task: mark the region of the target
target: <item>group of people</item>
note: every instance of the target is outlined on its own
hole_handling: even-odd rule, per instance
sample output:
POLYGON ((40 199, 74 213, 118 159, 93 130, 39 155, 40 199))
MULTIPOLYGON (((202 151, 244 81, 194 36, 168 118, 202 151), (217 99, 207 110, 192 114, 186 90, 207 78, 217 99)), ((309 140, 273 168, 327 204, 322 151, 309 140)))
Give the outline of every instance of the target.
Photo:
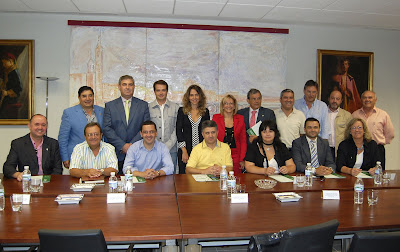
POLYGON ((362 169, 374 173, 375 162, 380 161, 385 168, 385 144, 389 144, 394 137, 394 129, 390 118, 386 112, 375 107, 376 95, 373 91, 366 91, 361 95, 362 107, 352 114, 340 108, 343 96, 339 90, 332 91, 329 98, 329 106, 317 99, 318 87, 316 81, 308 80, 304 86, 304 97, 295 101, 293 91, 289 89, 282 90, 280 97, 281 107, 275 111, 261 106, 263 94, 257 89, 250 89, 247 95, 248 107, 238 110, 238 103, 235 97, 229 94, 220 101, 220 114, 214 114, 211 121, 206 95, 199 85, 191 85, 184 94, 181 107, 167 99, 169 85, 163 80, 156 81, 153 86, 156 99, 149 103, 134 97, 135 82, 132 76, 126 75, 120 77, 118 84, 121 97, 106 103, 104 108, 94 105, 94 92, 91 87, 83 86, 78 91, 79 104, 64 110, 58 140, 46 137, 47 119, 39 114, 32 116, 28 125, 30 133, 12 141, 10 151, 3 168, 3 175, 21 180, 24 166, 29 165, 32 174, 62 174, 62 166, 70 169, 70 175, 76 177, 90 177, 109 176, 112 172, 123 174, 129 170, 133 175, 150 179, 175 173, 177 166, 180 173, 197 173, 218 175, 223 167, 236 173, 245 172, 269 175, 276 173, 288 174, 296 171, 305 172, 306 163, 310 163, 316 175, 326 175, 336 171, 350 174, 356 176, 362 169), (248 134, 248 130, 259 124, 258 135, 248 134))

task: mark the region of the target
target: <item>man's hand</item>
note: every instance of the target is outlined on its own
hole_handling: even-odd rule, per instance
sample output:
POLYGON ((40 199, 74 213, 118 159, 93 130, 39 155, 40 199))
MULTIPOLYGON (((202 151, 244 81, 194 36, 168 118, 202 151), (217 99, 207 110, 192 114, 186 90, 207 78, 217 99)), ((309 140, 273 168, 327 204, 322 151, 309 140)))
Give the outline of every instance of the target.
POLYGON ((286 166, 282 166, 279 170, 280 173, 284 174, 288 174, 289 171, 287 167, 286 166))
POLYGON ((129 148, 132 144, 133 143, 126 143, 122 148, 121 152, 122 151, 125 155, 126 154, 129 148))
POLYGON ((157 172, 153 169, 146 169, 144 172, 144 178, 147 179, 153 179, 157 177, 159 173, 157 172))
POLYGON ((275 173, 276 169, 272 167, 269 167, 265 169, 265 175, 271 175, 275 173))
POLYGON ((86 175, 90 178, 94 178, 99 177, 103 174, 102 173, 101 171, 96 169, 91 168, 87 170, 87 174, 86 175))
POLYGON ((23 173, 21 172, 15 172, 13 175, 13 177, 17 179, 17 181, 22 181, 23 173))
POLYGON ((206 174, 210 174, 216 176, 218 176, 219 175, 222 168, 220 168, 222 167, 215 164, 212 166, 211 166, 204 170, 205 175, 206 174))
MULTIPOLYGON (((371 168, 368 170, 369 174, 373 176, 375 172, 375 167, 374 167, 372 168, 371 168)), ((361 170, 360 169, 360 171, 361 171, 361 170)))
MULTIPOLYGON (((353 176, 357 176, 362 170, 357 168, 352 168, 351 171, 351 175, 353 176)), ((371 169, 373 169, 372 167, 371 169)))
POLYGON ((64 167, 68 169, 70 166, 70 162, 71 161, 67 160, 63 162, 64 167))
POLYGON ((251 143, 256 139, 259 137, 255 135, 250 135, 249 138, 249 142, 251 143))
POLYGON ((330 168, 325 166, 318 166, 320 167, 316 168, 316 175, 322 176, 331 174, 334 171, 330 168))
POLYGON ((245 161, 240 161, 239 164, 240 169, 243 170, 244 170, 245 166, 245 161))

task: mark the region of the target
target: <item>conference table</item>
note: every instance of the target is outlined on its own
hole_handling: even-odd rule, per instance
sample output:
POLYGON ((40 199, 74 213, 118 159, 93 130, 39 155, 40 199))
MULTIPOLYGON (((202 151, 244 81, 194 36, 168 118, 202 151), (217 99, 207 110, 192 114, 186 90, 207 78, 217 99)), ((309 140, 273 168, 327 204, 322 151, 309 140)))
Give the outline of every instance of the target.
POLYGON ((374 206, 368 206, 366 192, 364 192, 364 205, 354 205, 353 198, 354 177, 343 174, 345 179, 314 179, 312 187, 299 187, 290 183, 278 183, 273 189, 260 189, 254 184, 254 180, 266 178, 262 175, 250 174, 239 174, 240 183, 245 184, 248 195, 248 203, 231 203, 224 192, 219 189, 219 182, 196 182, 191 175, 183 174, 160 177, 135 186, 132 192, 127 192, 125 204, 107 204, 108 183, 106 178, 105 185, 96 186, 91 192, 83 192, 84 197, 78 205, 59 205, 54 200, 58 194, 74 193, 70 188, 71 184, 78 183, 79 179, 64 175, 52 175, 50 182, 45 184, 39 193, 31 193, 31 204, 22 206, 22 212, 12 212, 9 196, 14 193, 22 193, 22 184, 14 179, 2 179, 5 188, 6 200, 5 210, 0 213, 0 245, 19 244, 37 244, 39 240, 37 233, 39 229, 86 229, 101 228, 108 243, 124 242, 131 243, 150 241, 162 242, 166 240, 176 240, 185 245, 188 239, 227 239, 248 238, 252 235, 311 225, 335 219, 339 220, 338 234, 350 234, 360 230, 396 230, 400 228, 400 216, 397 211, 400 207, 400 171, 392 171, 397 176, 387 184, 375 186, 372 179, 364 179, 365 191, 372 188, 379 190, 379 203, 374 206), (272 193, 294 191, 303 197, 300 201, 284 203, 277 201, 272 193), (324 200, 321 196, 322 190, 340 190, 340 200, 324 200))

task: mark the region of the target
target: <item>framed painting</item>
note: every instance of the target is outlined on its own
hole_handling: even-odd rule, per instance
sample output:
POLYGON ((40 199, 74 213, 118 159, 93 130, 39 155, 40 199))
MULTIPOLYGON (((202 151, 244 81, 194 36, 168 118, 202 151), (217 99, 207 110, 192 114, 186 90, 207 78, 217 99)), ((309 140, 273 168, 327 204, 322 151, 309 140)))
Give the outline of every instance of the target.
POLYGON ((0 40, 0 57, 1 61, 0 70, 0 125, 8 125, 27 124, 33 113, 34 68, 34 40, 0 40))
POLYGON ((342 94, 343 97, 341 107, 351 113, 362 107, 361 100, 361 95, 364 91, 373 89, 373 52, 338 51, 334 50, 322 50, 318 49, 317 70, 317 80, 319 84, 319 98, 328 104, 328 100, 330 93, 334 90, 339 90, 342 94))

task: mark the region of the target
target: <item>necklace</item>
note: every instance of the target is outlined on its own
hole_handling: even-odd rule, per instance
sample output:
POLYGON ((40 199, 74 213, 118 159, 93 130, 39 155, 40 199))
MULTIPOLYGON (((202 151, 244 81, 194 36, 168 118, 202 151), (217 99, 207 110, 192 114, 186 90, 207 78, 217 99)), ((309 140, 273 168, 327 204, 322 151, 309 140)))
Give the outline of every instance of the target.
POLYGON ((358 148, 357 146, 357 151, 363 150, 364 148, 363 144, 362 146, 358 148))
POLYGON ((267 149, 268 152, 273 145, 273 144, 274 143, 268 144, 264 142, 262 142, 264 143, 262 144, 267 146, 266 150, 267 149))

